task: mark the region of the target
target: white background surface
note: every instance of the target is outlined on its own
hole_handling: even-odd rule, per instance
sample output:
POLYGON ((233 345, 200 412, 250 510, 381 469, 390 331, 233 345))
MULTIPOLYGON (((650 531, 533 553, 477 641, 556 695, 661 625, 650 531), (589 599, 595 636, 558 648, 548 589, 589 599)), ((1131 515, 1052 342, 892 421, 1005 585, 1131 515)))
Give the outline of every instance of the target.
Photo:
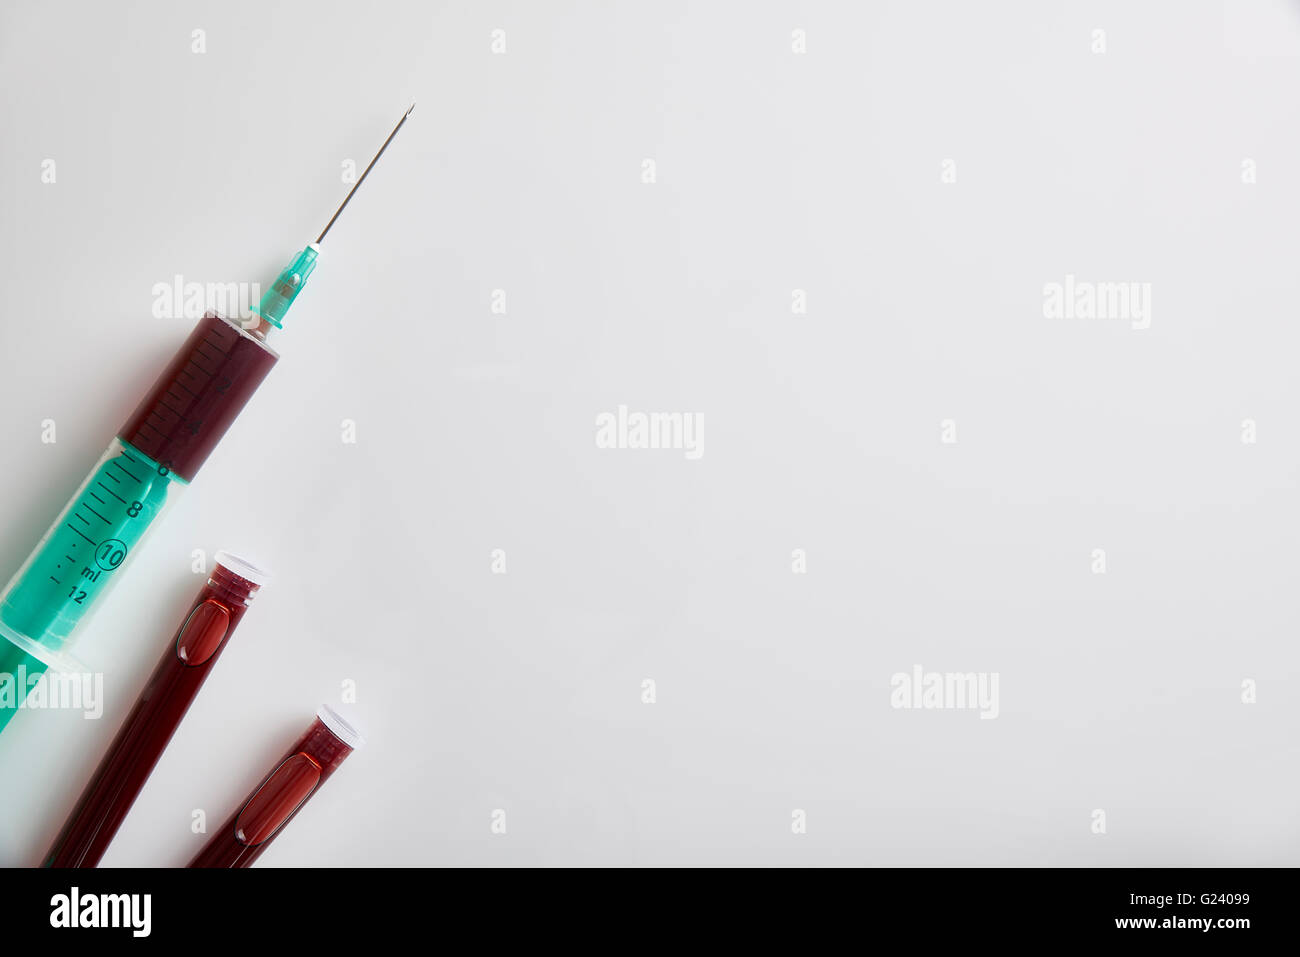
POLYGON ((368 740, 262 858, 262 865, 443 864, 1300 864, 1296 728, 1300 726, 1298 350, 1300 5, 1285 2, 1007 3, 5 3, 0 8, 0 443, 0 579, 13 573, 193 323, 152 317, 155 282, 269 282, 343 197, 342 161, 365 162, 412 99, 414 116, 325 243, 321 264, 277 339, 281 363, 81 637, 78 652, 107 671, 108 714, 23 713, 0 738, 0 865, 39 862, 197 588, 192 550, 247 550, 276 570, 111 847, 104 865, 183 865, 204 840, 189 830, 196 807, 216 826, 347 678, 368 740), (1152 327, 1043 318, 1043 285, 1065 277, 1152 283, 1152 327), (1000 716, 890 709, 889 678, 913 668, 1000 673, 1000 716), (595 448, 595 415, 618 407, 704 414, 704 455, 595 448), (791 290, 807 289, 808 314, 791 314, 791 290), (794 548, 808 552, 808 574, 790 573, 794 548), (508 314, 490 312, 492 289, 507 291, 508 314), (957 422, 957 444, 939 442, 942 419, 957 422), (1108 574, 1092 574, 1092 549, 1106 549, 1108 574), (807 835, 790 833, 794 808, 807 811, 807 835), (1258 682, 1258 704, 1241 703, 1242 680, 1258 682), (39 442, 44 418, 57 421, 57 444, 39 442), (807 30, 807 54, 791 53, 792 30, 807 30), (1240 442, 1245 418, 1258 422, 1258 444, 1240 442), (657 704, 640 703, 644 678, 657 682, 657 704), (357 422, 357 443, 340 441, 341 420, 357 422))

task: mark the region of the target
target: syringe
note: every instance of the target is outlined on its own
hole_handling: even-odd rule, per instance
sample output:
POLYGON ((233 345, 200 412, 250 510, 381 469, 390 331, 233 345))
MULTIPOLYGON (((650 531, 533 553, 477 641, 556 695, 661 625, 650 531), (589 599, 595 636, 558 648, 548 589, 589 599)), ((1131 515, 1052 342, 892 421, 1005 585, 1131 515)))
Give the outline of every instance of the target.
POLYGON ((118 577, 150 528, 190 482, 279 357, 266 343, 269 332, 278 328, 315 267, 321 241, 415 108, 411 106, 395 127, 314 242, 297 254, 262 298, 248 329, 215 313, 206 314, 0 596, 0 729, 4 728, 47 667, 76 671, 84 670, 70 652, 74 632, 118 577))

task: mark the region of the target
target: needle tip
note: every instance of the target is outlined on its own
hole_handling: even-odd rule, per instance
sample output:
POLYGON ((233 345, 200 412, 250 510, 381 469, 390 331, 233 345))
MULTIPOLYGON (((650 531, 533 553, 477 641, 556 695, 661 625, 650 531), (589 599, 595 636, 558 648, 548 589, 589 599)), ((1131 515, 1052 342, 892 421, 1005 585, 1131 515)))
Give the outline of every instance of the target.
POLYGON ((415 104, 414 102, 399 121, 360 176, 353 185, 336 211, 314 242, 313 246, 320 244, 323 239, 362 183, 383 154, 406 120, 414 110, 415 104))

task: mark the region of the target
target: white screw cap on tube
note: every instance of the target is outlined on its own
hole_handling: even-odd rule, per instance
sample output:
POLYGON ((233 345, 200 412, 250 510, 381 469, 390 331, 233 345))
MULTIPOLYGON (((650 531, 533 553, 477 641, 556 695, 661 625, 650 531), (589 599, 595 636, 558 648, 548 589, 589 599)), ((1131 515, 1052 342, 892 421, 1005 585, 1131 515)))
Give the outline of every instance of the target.
POLYGON ((358 730, 329 705, 322 703, 316 715, 328 729, 345 744, 353 750, 358 750, 364 746, 364 739, 358 730))
POLYGON ((214 557, 214 563, 223 567, 234 574, 260 587, 265 585, 270 579, 270 573, 248 560, 224 550, 218 550, 214 557))

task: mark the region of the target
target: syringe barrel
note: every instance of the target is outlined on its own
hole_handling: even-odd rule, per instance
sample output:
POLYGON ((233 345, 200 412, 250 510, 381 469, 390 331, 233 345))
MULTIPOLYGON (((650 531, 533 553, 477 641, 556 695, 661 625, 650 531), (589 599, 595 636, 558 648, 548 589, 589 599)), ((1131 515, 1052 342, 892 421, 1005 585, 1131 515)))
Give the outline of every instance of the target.
POLYGON ((113 442, 0 596, 0 636, 54 668, 82 670, 71 651, 75 630, 104 596, 157 520, 192 478, 278 359, 278 354, 233 322, 210 312, 203 317, 113 442))
POLYGON ((107 591, 129 557, 186 483, 121 440, 115 438, 0 597, 0 635, 46 664, 62 670, 80 670, 70 654, 70 640, 75 629, 107 591))

